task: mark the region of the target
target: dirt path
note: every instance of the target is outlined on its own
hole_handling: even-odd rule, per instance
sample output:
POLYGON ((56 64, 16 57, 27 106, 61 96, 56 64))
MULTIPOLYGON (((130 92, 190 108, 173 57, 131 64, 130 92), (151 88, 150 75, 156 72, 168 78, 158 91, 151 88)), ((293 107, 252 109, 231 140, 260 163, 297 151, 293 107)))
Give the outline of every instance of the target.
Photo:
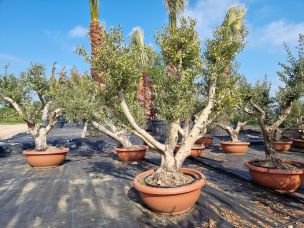
POLYGON ((27 131, 27 127, 26 124, 16 124, 14 125, 0 125, 0 140, 9 138, 19 133, 22 133, 27 131))

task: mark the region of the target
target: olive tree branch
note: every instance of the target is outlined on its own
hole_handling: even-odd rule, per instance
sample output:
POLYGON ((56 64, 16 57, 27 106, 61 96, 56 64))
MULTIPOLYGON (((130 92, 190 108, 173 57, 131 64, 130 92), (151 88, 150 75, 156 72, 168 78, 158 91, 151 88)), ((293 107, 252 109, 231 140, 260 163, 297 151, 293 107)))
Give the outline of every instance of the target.
POLYGON ((134 118, 130 112, 123 93, 121 90, 118 94, 120 101, 121 106, 125 115, 129 122, 132 126, 137 132, 137 133, 141 135, 149 141, 149 142, 163 153, 165 150, 165 145, 160 143, 153 138, 149 133, 140 127, 139 127, 134 118))

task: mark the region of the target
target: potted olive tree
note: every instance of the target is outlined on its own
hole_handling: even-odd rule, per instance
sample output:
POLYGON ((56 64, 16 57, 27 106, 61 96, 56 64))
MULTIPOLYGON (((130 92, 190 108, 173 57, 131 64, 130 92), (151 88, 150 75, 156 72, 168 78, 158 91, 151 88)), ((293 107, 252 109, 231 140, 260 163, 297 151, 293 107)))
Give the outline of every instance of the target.
MULTIPOLYGON (((102 125, 109 123, 119 129, 135 134, 145 141, 148 146, 155 149, 159 152, 161 159, 160 167, 156 170, 150 170, 142 173, 135 177, 134 186, 140 193, 145 203, 153 210, 159 213, 170 214, 182 213, 190 209, 199 197, 201 188, 205 183, 205 177, 198 171, 182 167, 185 160, 191 153, 191 148, 201 133, 206 127, 216 101, 221 96, 217 93, 218 83, 224 75, 224 70, 228 68, 234 60, 241 49, 246 32, 243 19, 244 15, 244 9, 236 6, 229 9, 223 23, 214 32, 214 37, 208 40, 203 60, 201 56, 201 47, 197 32, 195 30, 195 21, 189 18, 181 18, 177 26, 177 15, 185 6, 186 1, 166 1, 169 13, 170 25, 164 27, 157 35, 157 42, 161 50, 161 58, 152 65, 147 68, 152 80, 154 99, 157 117, 165 121, 168 125, 168 129, 165 143, 161 143, 145 130, 146 118, 144 109, 137 98, 138 83, 143 71, 138 46, 130 45, 125 43, 120 29, 112 29, 104 35, 103 43, 98 49, 98 57, 91 61, 83 49, 78 50, 105 79, 105 87, 100 89, 101 97, 105 109, 102 125), (192 117, 196 113, 196 120, 192 126, 185 124, 182 129, 181 122, 192 117), (178 152, 174 154, 180 133, 184 136, 178 152), (199 112, 196 105, 198 95, 201 99, 199 112), (196 82, 204 80, 206 82, 204 87, 196 82)), ((113 133, 103 129, 104 134, 113 133)))
POLYGON ((217 119, 215 121, 215 125, 216 125, 227 131, 227 132, 230 137, 231 141, 221 141, 220 143, 222 148, 224 152, 229 153, 246 153, 250 144, 249 142, 243 142, 239 140, 239 133, 242 128, 247 124, 249 120, 248 115, 244 111, 242 107, 245 103, 244 96, 246 93, 248 88, 247 83, 244 78, 237 75, 233 77, 235 81, 234 86, 228 87, 227 94, 224 101, 225 105, 223 109, 220 109, 217 119), (232 122, 235 126, 231 126, 232 122))
POLYGON ((290 65, 280 64, 284 70, 278 74, 283 84, 277 92, 275 97, 270 97, 269 92, 269 85, 266 80, 265 82, 256 84, 253 88, 252 95, 247 97, 250 104, 245 110, 248 114, 257 119, 262 132, 265 145, 265 159, 257 159, 245 162, 245 165, 249 168, 252 178, 258 183, 270 188, 280 191, 295 191, 303 181, 304 170, 303 163, 297 162, 295 161, 283 160, 278 157, 274 147, 275 135, 277 130, 290 113, 295 102, 303 96, 304 90, 304 36, 299 34, 298 57, 293 56, 289 48, 285 45, 288 56, 288 61, 290 65), (256 91, 260 94, 255 95, 256 91))
POLYGON ((293 143, 294 146, 300 149, 304 147, 304 102, 300 100, 299 100, 294 103, 294 104, 293 108, 290 115, 289 115, 283 123, 283 129, 280 129, 280 131, 278 131, 278 137, 280 136, 291 139, 293 143), (293 134, 289 134, 292 133, 293 131, 293 134), (294 135, 291 137, 289 136, 294 135))
POLYGON ((117 114, 115 111, 114 113, 111 106, 111 108, 106 105, 106 101, 102 95, 103 88, 102 90, 99 84, 93 83, 92 79, 87 73, 83 74, 80 73, 74 68, 71 73, 70 77, 67 77, 64 84, 62 85, 62 89, 57 93, 58 95, 56 101, 65 111, 64 117, 70 121, 80 121, 88 123, 89 126, 94 128, 116 141, 119 145, 120 151, 117 147, 119 159, 125 162, 141 160, 144 156, 146 151, 146 146, 135 145, 130 139, 132 132, 130 129, 125 129, 118 124, 116 115, 112 115, 112 113, 117 114), (133 152, 130 148, 133 148, 133 152))
POLYGON ((29 150, 23 151, 29 164, 34 167, 50 167, 62 164, 68 151, 68 148, 60 148, 49 146, 47 144, 47 135, 56 124, 58 121, 58 117, 62 114, 63 110, 54 101, 54 97, 60 89, 62 79, 65 73, 65 69, 62 69, 57 79, 55 76, 55 63, 52 69, 52 74, 50 78, 46 77, 44 65, 34 64, 25 72, 21 73, 19 77, 18 77, 13 74, 9 74, 7 70, 0 77, 0 98, 5 105, 13 107, 22 119, 27 125, 30 133, 34 139, 35 147, 33 150, 29 150))

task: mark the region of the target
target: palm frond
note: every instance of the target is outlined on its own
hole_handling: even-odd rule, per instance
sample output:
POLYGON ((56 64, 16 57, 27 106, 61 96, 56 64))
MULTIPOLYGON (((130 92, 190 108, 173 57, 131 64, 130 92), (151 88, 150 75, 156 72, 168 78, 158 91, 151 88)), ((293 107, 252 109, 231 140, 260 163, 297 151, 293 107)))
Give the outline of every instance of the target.
POLYGON ((164 0, 165 5, 168 11, 170 23, 171 28, 173 29, 176 27, 177 21, 177 17, 185 8, 187 6, 188 0, 164 0))
POLYGON ((247 10, 243 7, 239 6, 234 6, 230 7, 226 15, 225 22, 232 33, 237 33, 241 31, 244 27, 243 23, 244 21, 243 19, 245 15, 246 11, 247 10))
POLYGON ((131 41, 132 45, 133 45, 141 49, 145 48, 144 47, 144 32, 141 27, 136 27, 132 30, 131 35, 131 41))
POLYGON ((91 19, 92 21, 97 20, 98 20, 99 16, 99 0, 90 0, 90 5, 91 19))
POLYGON ((169 13, 169 15, 173 15, 173 14, 177 15, 184 10, 185 7, 187 6, 188 0, 164 0, 165 5, 169 13))

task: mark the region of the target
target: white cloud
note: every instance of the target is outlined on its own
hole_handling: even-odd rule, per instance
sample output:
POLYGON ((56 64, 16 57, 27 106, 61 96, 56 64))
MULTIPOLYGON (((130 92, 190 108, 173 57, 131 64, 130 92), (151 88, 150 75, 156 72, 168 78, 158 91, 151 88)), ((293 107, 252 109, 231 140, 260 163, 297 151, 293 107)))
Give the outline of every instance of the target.
POLYGON ((76 26, 72 29, 69 31, 68 36, 71 38, 82 38, 87 36, 88 34, 88 28, 83 27, 83 26, 78 25, 76 26))
POLYGON ((290 45, 295 45, 297 42, 298 38, 298 34, 304 32, 304 23, 296 23, 288 22, 284 20, 278 20, 280 21, 275 21, 262 28, 260 28, 255 31, 253 31, 250 41, 251 45, 256 46, 264 46, 281 47, 283 43, 284 42, 285 42, 290 45))
POLYGON ((213 29, 221 24, 222 21, 227 11, 230 6, 237 3, 239 4, 239 1, 233 0, 198 0, 194 6, 195 7, 190 7, 186 10, 185 14, 188 16, 197 20, 197 29, 199 33, 202 40, 204 40, 211 37, 213 29))

